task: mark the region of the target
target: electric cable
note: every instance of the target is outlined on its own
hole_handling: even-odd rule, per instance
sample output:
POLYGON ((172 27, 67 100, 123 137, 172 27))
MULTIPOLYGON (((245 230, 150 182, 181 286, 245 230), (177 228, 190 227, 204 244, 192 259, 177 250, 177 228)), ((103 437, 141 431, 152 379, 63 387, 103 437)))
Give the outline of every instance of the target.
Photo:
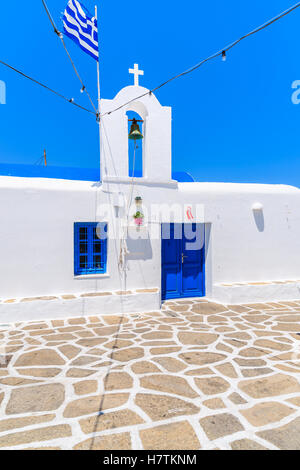
POLYGON ((193 72, 199 68, 206 63, 220 56, 221 56, 223 60, 226 59, 226 53, 245 39, 259 32, 273 24, 289 14, 300 7, 300 1, 298 3, 286 10, 277 16, 268 21, 262 25, 246 34, 217 52, 211 55, 194 66, 190 68, 185 71, 174 76, 162 83, 158 86, 129 101, 111 111, 105 112, 107 113, 100 114, 100 118, 106 115, 109 115, 121 109, 135 101, 153 93, 173 81, 184 76, 189 74, 193 72))
MULTIPOLYGON (((226 53, 245 39, 259 32, 273 24, 300 7, 300 1, 298 3, 262 25, 246 34, 227 46, 203 60, 194 66, 181 73, 174 76, 152 89, 135 98, 112 110, 100 115, 100 118, 106 115, 109 115, 119 110, 133 102, 146 96, 151 94, 175 80, 191 73, 199 68, 206 63, 220 56, 224 59, 226 57, 226 53)), ((0 59, 0 64, 1 64, 42 87, 75 106, 99 118, 99 114, 84 107, 75 102, 73 98, 70 99, 53 89, 3 61, 0 59)), ((47 14, 56 34, 61 34, 57 29, 49 11, 47 11, 47 14)), ((46 3, 42 0, 44 5, 46 3)))
POLYGON ((61 41, 66 52, 71 63, 75 73, 79 80, 82 86, 81 91, 83 92, 85 91, 94 110, 97 115, 99 113, 98 112, 84 83, 80 76, 78 71, 72 58, 66 46, 63 35, 58 29, 54 21, 46 3, 45 0, 42 0, 42 2, 48 17, 53 27, 55 33, 59 38, 61 41))
POLYGON ((10 69, 14 71, 24 77, 44 88, 61 98, 75 106, 87 112, 96 116, 97 116, 97 113, 82 106, 75 102, 73 98, 70 99, 58 92, 46 85, 28 75, 14 67, 1 60, 0 59, 0 64, 1 64, 10 69))

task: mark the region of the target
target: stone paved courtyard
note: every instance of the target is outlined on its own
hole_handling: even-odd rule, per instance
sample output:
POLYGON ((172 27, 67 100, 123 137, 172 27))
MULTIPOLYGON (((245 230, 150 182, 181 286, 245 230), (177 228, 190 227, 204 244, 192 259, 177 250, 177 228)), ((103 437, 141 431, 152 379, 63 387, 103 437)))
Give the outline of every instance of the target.
POLYGON ((199 449, 300 449, 300 302, 288 302, 234 306, 223 306, 202 300, 168 301, 161 311, 144 314, 101 316, 87 318, 36 322, 0 326, 0 417, 0 449, 124 449, 156 449, 160 450, 199 449))

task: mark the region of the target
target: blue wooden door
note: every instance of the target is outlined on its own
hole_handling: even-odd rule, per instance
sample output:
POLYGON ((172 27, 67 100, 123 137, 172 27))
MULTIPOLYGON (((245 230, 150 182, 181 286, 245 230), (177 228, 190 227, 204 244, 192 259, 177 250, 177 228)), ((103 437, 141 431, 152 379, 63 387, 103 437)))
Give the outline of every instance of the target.
POLYGON ((204 232, 204 225, 189 224, 188 227, 182 224, 167 224, 162 231, 162 300, 189 297, 201 297, 205 295, 205 255, 204 232), (194 233, 196 237, 196 229, 197 231, 197 240, 192 239, 194 233), (170 233, 168 238, 168 232, 167 225, 169 226, 170 233))

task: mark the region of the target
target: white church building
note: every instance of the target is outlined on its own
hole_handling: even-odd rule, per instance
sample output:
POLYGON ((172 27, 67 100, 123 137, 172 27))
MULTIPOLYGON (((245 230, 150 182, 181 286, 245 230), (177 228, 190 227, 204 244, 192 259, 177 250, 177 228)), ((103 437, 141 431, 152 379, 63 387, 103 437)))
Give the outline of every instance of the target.
POLYGON ((121 90, 113 100, 101 100, 101 182, 60 180, 56 179, 0 176, 1 218, 0 241, 0 323, 101 314, 153 311, 159 309, 165 300, 196 297, 203 297, 216 302, 231 304, 300 299, 300 190, 296 187, 277 185, 181 182, 172 179, 172 154, 171 141, 172 115, 171 108, 162 106, 154 95, 138 84, 138 74, 133 85, 121 90), (143 171, 141 177, 131 177, 129 169, 128 111, 139 114, 143 151, 143 171))

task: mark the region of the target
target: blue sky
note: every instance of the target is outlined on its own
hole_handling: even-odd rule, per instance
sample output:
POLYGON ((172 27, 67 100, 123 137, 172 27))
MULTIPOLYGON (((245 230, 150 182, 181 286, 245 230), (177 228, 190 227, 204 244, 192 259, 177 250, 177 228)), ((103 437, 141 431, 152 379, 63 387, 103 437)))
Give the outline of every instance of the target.
MULTIPOLYGON (((173 168, 178 171, 189 171, 199 181, 249 182, 282 183, 300 186, 300 105, 291 104, 292 82, 300 79, 300 9, 273 26, 249 39, 231 51, 225 64, 220 60, 211 62, 189 76, 174 82, 157 93, 160 103, 173 107, 173 168)), ((124 86, 132 83, 133 78, 128 73, 128 68, 138 62, 146 74, 140 81, 144 87, 152 88, 171 76, 186 69, 292 5, 297 0, 226 0, 180 2, 176 0, 152 0, 145 2, 129 3, 122 0, 104 0, 96 2, 99 8, 102 98, 112 98, 124 86)), ((62 166, 99 167, 98 127, 92 116, 64 102, 0 65, 0 79, 7 84, 7 105, 0 105, 0 163, 6 162, 31 164, 37 161, 46 147, 49 164, 62 166)), ((80 86, 67 59, 61 44, 52 31, 40 0, 28 2, 17 0, 13 9, 9 1, 1 5, 0 35, 1 45, 0 58, 87 106, 89 102, 80 92, 80 86)), ((96 63, 66 37, 69 49, 91 93, 96 101, 96 63)), ((58 25, 67 0, 48 0, 48 5, 58 25)), ((96 1, 84 0, 85 5, 92 10, 96 1)))

